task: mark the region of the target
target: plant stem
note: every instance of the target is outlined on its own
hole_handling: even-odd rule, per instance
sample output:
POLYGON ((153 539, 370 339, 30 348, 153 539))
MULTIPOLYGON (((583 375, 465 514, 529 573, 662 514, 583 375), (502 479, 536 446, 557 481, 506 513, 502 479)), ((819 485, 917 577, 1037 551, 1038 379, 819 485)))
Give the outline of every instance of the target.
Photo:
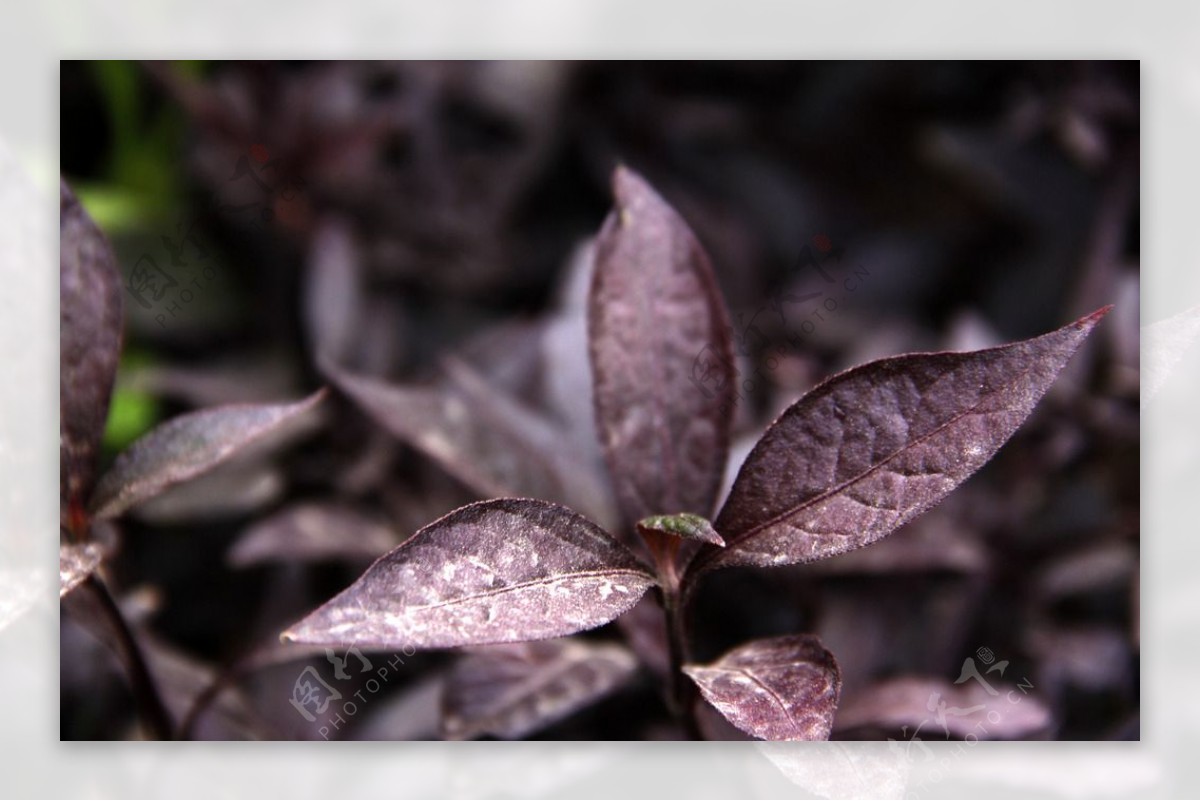
POLYGON ((695 685, 681 669, 689 660, 688 635, 686 621, 686 600, 681 594, 681 578, 677 564, 680 542, 680 538, 655 529, 639 525, 638 529, 653 557, 657 573, 659 598, 666 618, 669 663, 667 689, 667 704, 674 717, 679 721, 690 739, 702 739, 695 717, 697 694, 695 685))
POLYGON ((103 619, 96 624, 107 627, 115 642, 100 632, 94 632, 114 651, 125 668, 141 719, 149 734, 155 739, 169 740, 173 737, 171 718, 158 691, 156 683, 145 661, 143 653, 117 604, 103 582, 93 575, 88 577, 79 589, 86 589, 97 601, 95 608, 103 619))
POLYGON ((677 587, 663 588, 662 601, 667 620, 668 650, 670 663, 668 687, 669 704, 674 715, 679 719, 690 739, 702 739, 695 719, 696 689, 694 683, 683 673, 682 668, 689 660, 689 655, 685 611, 681 604, 677 587))

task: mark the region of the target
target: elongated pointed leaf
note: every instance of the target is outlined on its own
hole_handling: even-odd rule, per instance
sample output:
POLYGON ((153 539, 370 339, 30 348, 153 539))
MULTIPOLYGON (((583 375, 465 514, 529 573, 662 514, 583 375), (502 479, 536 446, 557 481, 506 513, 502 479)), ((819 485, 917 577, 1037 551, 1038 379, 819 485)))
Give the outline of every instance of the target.
POLYGON ((367 646, 387 649, 456 647, 552 638, 599 626, 630 608, 655 581, 631 553, 585 517, 556 504, 526 499, 501 499, 464 506, 426 527, 371 566, 354 584, 282 635, 295 642, 367 646))
POLYGON ((850 697, 838 714, 837 729, 841 732, 870 727, 911 737, 917 734, 922 740, 961 739, 972 734, 980 739, 1020 739, 1046 729, 1053 721, 1048 708, 1019 679, 1016 686, 994 673, 983 678, 987 685, 973 678, 957 684, 943 679, 908 677, 890 679, 874 685, 850 697))
POLYGON ((695 562, 696 571, 736 565, 770 566, 818 560, 874 542, 931 507, 986 462, 1018 428, 1107 309, 1103 309, 1058 330, 1030 340, 970 353, 912 354, 873 362, 832 377, 792 405, 765 433, 744 464, 715 525, 728 544, 724 550, 711 549, 695 562))
POLYGON ((688 512, 710 517, 728 450, 733 403, 734 373, 728 317, 707 257, 686 223, 642 178, 626 168, 618 168, 613 181, 616 205, 597 238, 595 270, 589 303, 588 333, 598 433, 623 515, 630 523, 654 514, 688 512))
POLYGON ((326 362, 322 367, 333 382, 382 427, 436 461, 442 468, 484 497, 527 496, 559 502, 578 509, 606 524, 607 494, 595 469, 564 444, 565 436, 557 427, 491 386, 462 362, 449 362, 447 383, 443 388, 403 387, 352 374, 326 362))
POLYGON ((793 635, 753 641, 734 649, 709 665, 687 665, 683 669, 698 685, 704 697, 738 728, 760 739, 776 741, 790 740, 828 740, 839 698, 841 682, 836 661, 815 636, 793 635))
POLYGON ((443 696, 443 733, 447 739, 467 739, 486 734, 506 739, 518 739, 542 729, 599 700, 622 686, 637 670, 637 658, 627 649, 614 643, 592 643, 578 637, 555 640, 493 646, 468 655, 459 660, 450 674, 443 696))
POLYGON ((96 519, 111 518, 156 495, 168 487, 201 474, 230 458, 240 450, 312 408, 325 396, 323 389, 301 401, 290 404, 234 405, 199 411, 179 416, 153 429, 120 454, 98 484, 91 503, 96 519))
POLYGON ((395 544, 396 538, 388 527, 346 505, 331 503, 306 503, 289 507, 251 527, 237 542, 229 553, 229 563, 238 567, 273 561, 316 561, 328 559, 377 558, 395 544))
POLYGON ((111 247, 103 234, 86 213, 64 181, 60 189, 60 491, 64 522, 68 520, 68 508, 83 512, 94 483, 99 445, 104 429, 121 346, 122 314, 121 279, 111 247))

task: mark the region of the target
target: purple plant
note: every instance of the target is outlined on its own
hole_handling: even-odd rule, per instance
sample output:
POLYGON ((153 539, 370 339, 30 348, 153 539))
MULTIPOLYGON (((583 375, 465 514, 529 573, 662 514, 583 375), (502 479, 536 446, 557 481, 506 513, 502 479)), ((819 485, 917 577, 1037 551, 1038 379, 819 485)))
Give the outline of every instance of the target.
MULTIPOLYGON (((837 662, 815 637, 801 634, 747 642, 708 664, 692 663, 687 620, 701 578, 719 568, 780 566, 824 559, 873 543, 929 509, 989 460, 1023 422, 1108 307, 1035 339, 974 352, 911 354, 872 362, 829 378, 793 404, 767 429, 745 461, 724 504, 713 516, 729 448, 735 379, 729 319, 706 254, 684 220, 638 175, 621 167, 614 176, 615 207, 598 234, 588 313, 588 332, 597 432, 620 510, 618 537, 563 505, 544 500, 503 498, 467 505, 435 521, 374 563, 355 583, 286 631, 283 639, 314 645, 390 649, 498 645, 462 660, 446 690, 444 729, 448 736, 521 736, 603 695, 633 670, 626 651, 585 639, 550 640, 603 625, 629 612, 653 615, 639 599, 654 587, 667 633, 666 693, 670 708, 697 735, 698 693, 739 730, 770 741, 827 739, 841 691, 837 662)), ((379 386, 326 367, 340 389, 400 433, 435 451, 442 446, 423 423, 441 413, 423 398, 388 396, 379 386)), ((562 471, 549 464, 534 464, 550 495, 562 496, 562 471)), ((459 474, 476 486, 488 484, 487 467, 462 466, 459 474)), ((461 419, 463 430, 482 423, 461 419)))
POLYGON ((171 738, 174 728, 136 638, 122 615, 100 570, 114 548, 112 524, 131 508, 154 497, 170 487, 200 476, 318 404, 326 390, 292 404, 230 405, 181 415, 156 427, 117 456, 110 468, 97 479, 100 449, 122 343, 122 292, 115 258, 110 245, 63 180, 60 191, 60 595, 68 612, 113 650, 126 669, 148 730, 160 738, 171 738))

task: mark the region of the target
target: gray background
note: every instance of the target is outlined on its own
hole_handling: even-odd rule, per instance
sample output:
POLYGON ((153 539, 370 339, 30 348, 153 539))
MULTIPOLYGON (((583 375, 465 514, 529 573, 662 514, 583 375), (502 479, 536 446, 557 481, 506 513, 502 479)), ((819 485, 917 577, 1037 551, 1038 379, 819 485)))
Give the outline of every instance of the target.
POLYGON ((365 2, 354 4, 209 2, 176 4, 145 1, 112 3, 57 2, 6 4, 0 31, 0 268, 0 366, 0 610, 29 597, 31 607, 0 634, 0 792, 20 796, 174 797, 178 796, 621 797, 1111 797, 1196 796, 1200 789, 1195 753, 1200 725, 1200 694, 1193 696, 1200 600, 1192 501, 1198 470, 1195 412, 1200 396, 1200 352, 1187 353, 1145 414, 1143 596, 1143 743, 939 744, 939 763, 907 766, 879 744, 829 743, 788 746, 723 743, 593 744, 500 743, 260 744, 59 744, 58 739, 58 608, 53 577, 57 471, 57 218, 58 58, 151 57, 373 58, 446 57, 601 58, 636 57, 825 58, 1140 58, 1143 83, 1143 324, 1200 304, 1194 193, 1200 176, 1200 7, 1179 3, 1137 7, 1116 2, 884 3, 682 2, 365 2))

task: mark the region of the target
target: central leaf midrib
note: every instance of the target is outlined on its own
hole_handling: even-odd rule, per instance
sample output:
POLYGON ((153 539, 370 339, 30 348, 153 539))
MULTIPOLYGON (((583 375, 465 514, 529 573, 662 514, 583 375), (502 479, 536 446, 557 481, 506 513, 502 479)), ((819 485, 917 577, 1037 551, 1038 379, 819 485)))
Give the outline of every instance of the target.
MULTIPOLYGON (((762 523, 750 529, 741 535, 730 540, 727 549, 717 554, 731 553, 734 547, 745 543, 766 530, 772 528, 787 518, 792 517, 866 479, 906 452, 941 433, 962 419, 975 412, 984 401, 997 395, 1010 388, 1031 371, 1033 367, 1027 367, 1015 374, 1010 381, 988 394, 982 396, 972 405, 956 414, 927 433, 906 443, 891 454, 868 468, 859 474, 824 492, 814 496, 762 523)), ((987 413, 996 414, 1012 409, 1007 408, 987 413)))

